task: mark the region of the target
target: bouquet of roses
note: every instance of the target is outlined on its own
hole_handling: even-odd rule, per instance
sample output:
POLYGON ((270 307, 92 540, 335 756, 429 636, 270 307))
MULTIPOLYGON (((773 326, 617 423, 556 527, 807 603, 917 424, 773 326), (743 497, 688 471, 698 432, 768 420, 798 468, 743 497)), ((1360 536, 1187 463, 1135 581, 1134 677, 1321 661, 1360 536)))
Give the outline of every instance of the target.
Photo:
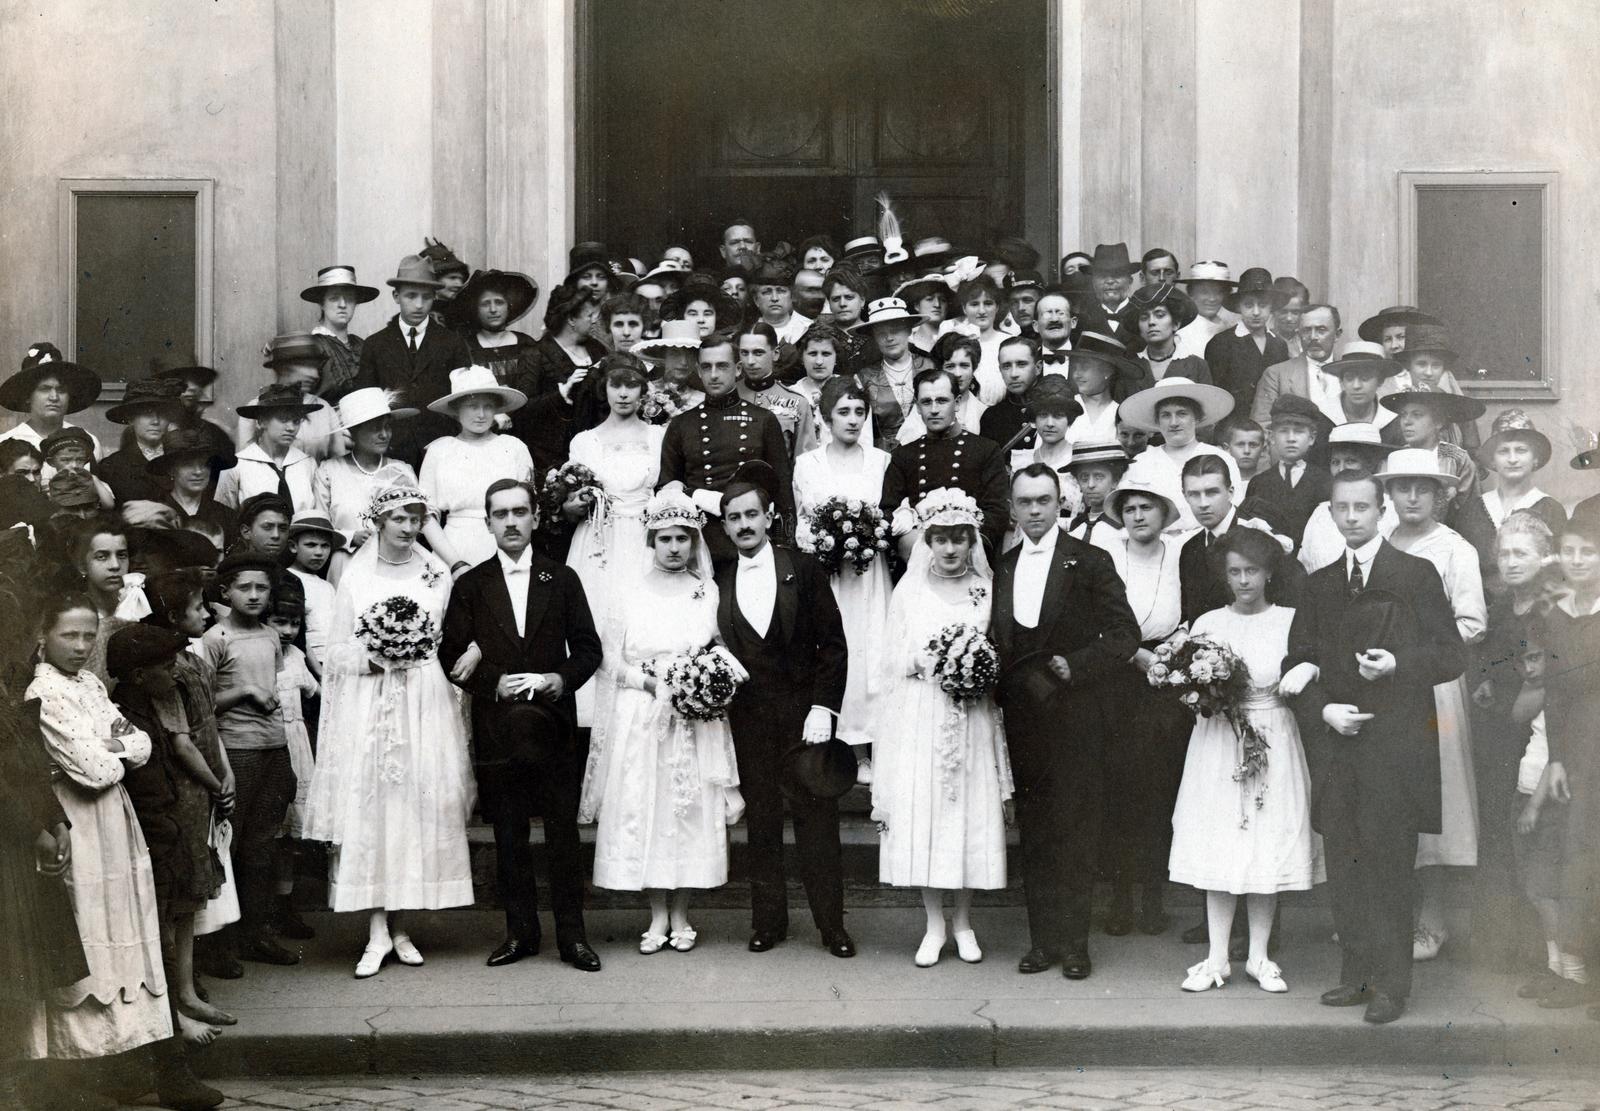
POLYGON ((649 383, 641 404, 641 417, 645 422, 653 424, 664 424, 694 406, 694 400, 688 392, 658 379, 649 383))
POLYGON ((986 634, 974 626, 963 623, 953 623, 940 630, 925 646, 924 652, 933 662, 928 675, 938 682, 942 690, 957 702, 975 701, 994 689, 999 677, 999 659, 996 647, 986 634))
POLYGON ((394 596, 375 603, 358 616, 355 631, 356 639, 370 655, 390 664, 403 665, 416 664, 431 657, 437 649, 439 631, 433 619, 414 599, 404 596, 394 596))
POLYGON ((1228 721, 1238 738, 1238 760, 1232 778, 1241 785, 1241 828, 1248 828, 1250 800, 1258 810, 1263 806, 1265 787, 1263 780, 1268 758, 1268 741, 1250 720, 1245 704, 1252 694, 1250 675, 1244 662, 1232 649, 1203 635, 1195 636, 1180 628, 1170 639, 1158 646, 1146 677, 1150 686, 1177 691, 1182 704, 1202 719, 1220 715, 1228 721))
POLYGON ((726 648, 712 644, 694 651, 645 662, 642 666, 644 673, 653 677, 667 689, 674 711, 686 718, 699 721, 715 721, 724 718, 738 688, 743 681, 743 672, 726 648))
POLYGON ((856 574, 864 573, 876 559, 886 557, 890 549, 891 535, 889 524, 879 506, 863 500, 836 496, 828 499, 818 506, 808 525, 816 558, 831 575, 838 575, 847 564, 856 574))
POLYGON ((549 529, 559 528, 563 519, 561 515, 564 504, 575 495, 587 503, 591 510, 603 495, 603 484, 589 467, 577 462, 569 461, 546 472, 541 492, 542 510, 542 523, 549 529))

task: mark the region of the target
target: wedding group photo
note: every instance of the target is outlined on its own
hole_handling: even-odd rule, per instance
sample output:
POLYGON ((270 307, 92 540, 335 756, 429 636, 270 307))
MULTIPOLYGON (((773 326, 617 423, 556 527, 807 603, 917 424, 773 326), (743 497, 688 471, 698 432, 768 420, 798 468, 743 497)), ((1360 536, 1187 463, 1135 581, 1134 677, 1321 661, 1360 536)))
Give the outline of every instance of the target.
MULTIPOLYGON (((171 0, 0 3, 4 241, 14 285, 0 315, 0 873, 0 1106, 26 1108, 717 1106, 708 1088, 407 1090, 406 1074, 681 1072, 690 1080, 798 1067, 832 1093, 857 1061, 923 1080, 970 1066, 980 1087, 894 1106, 1293 1106, 1363 1100, 1350 1070, 1379 1061, 1449 1085, 1456 1066, 1522 1069, 1524 1088, 1423 1090, 1429 1105, 1573 1106, 1535 1068, 1600 1066, 1600 387, 1591 258, 1600 206, 1600 88, 1590 75, 1600 9, 1578 1, 1174 0, 171 0), (1195 1088, 1043 1088, 1026 1066, 1186 1068, 1195 1088), (1311 1091, 1229 1089, 1255 1069, 1305 1065, 1311 1091), (364 1073, 333 1088, 266 1079, 364 1073)), ((806 1082, 757 1106, 877 1106, 809 1097, 806 1082)))

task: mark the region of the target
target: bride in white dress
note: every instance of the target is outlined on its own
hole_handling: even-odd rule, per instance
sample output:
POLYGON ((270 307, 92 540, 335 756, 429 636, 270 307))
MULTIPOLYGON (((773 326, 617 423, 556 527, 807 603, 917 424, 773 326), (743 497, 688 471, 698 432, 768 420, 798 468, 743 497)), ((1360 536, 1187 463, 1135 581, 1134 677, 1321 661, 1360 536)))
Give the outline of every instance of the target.
POLYGON ((686 917, 691 890, 720 887, 728 880, 727 826, 737 821, 744 809, 728 720, 694 721, 675 712, 666 687, 646 672, 645 664, 706 647, 718 639, 718 594, 703 536, 704 513, 679 490, 652 497, 643 516, 648 546, 638 550, 646 568, 628 596, 615 595, 602 634, 605 658, 597 678, 594 727, 579 807, 580 822, 598 821, 593 872, 594 886, 613 890, 648 891, 652 917, 639 951, 651 955, 667 945, 682 953, 694 948, 697 934, 686 917))
POLYGON ((420 661, 397 663, 374 657, 355 635, 359 616, 389 599, 413 600, 440 630, 452 582, 442 561, 415 544, 430 509, 417 488, 396 484, 377 494, 367 515, 375 537, 353 555, 337 590, 325 665, 319 752, 305 813, 305 838, 331 843, 329 901, 333 911, 371 910, 368 943, 355 972, 358 979, 374 975, 391 952, 404 964, 421 965, 423 958, 399 922, 397 911, 471 905, 473 897, 466 828, 475 795, 464 714, 437 656, 437 643, 420 661))
MULTIPOLYGON (((634 356, 614 353, 597 364, 598 382, 610 414, 599 426, 576 434, 570 444, 569 459, 592 470, 604 489, 598 505, 577 497, 567 501, 562 514, 577 523, 565 561, 579 576, 593 613, 608 614, 612 598, 629 599, 645 566, 639 555, 645 544, 644 511, 657 483, 665 426, 650 425, 641 419, 643 395, 649 381, 643 363, 634 356)), ((593 725, 595 678, 576 692, 578 724, 585 727, 593 725)))
POLYGON ((936 682, 924 646, 946 626, 963 623, 988 633, 992 577, 978 537, 982 514, 976 502, 961 490, 932 490, 916 508, 922 532, 907 571, 893 595, 881 672, 883 688, 878 698, 872 816, 883 825, 880 847, 880 881, 891 885, 922 887, 928 928, 914 959, 920 968, 936 963, 947 941, 943 905, 944 890, 954 890, 953 934, 961 960, 974 963, 983 957, 969 917, 974 891, 1003 888, 1006 883, 1005 803, 1012 795, 1012 779, 999 716, 991 696, 957 704, 936 682))

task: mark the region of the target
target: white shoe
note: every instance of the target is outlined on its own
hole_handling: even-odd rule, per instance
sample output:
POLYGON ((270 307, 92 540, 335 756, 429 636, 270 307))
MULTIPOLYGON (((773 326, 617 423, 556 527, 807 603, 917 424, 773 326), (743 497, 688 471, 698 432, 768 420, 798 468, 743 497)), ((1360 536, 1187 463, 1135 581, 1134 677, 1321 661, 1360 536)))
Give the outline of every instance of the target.
POLYGON ((1435 959, 1439 954, 1443 945, 1448 938, 1447 931, 1436 934, 1425 927, 1419 925, 1414 931, 1413 940, 1413 961, 1427 961, 1435 959))
POLYGON ((1202 992, 1224 986, 1231 975, 1231 965, 1225 962, 1220 969, 1215 968, 1206 960, 1187 969, 1187 976, 1181 986, 1183 991, 1194 992, 1202 992))
POLYGON ((959 958, 966 963, 980 963, 983 958, 983 953, 976 939, 975 931, 969 929, 955 931, 952 936, 955 942, 959 958))
POLYGON ((393 944, 391 940, 381 945, 376 946, 370 943, 364 951, 355 969, 354 976, 359 979, 369 978, 377 974, 388 957, 393 951, 393 944))
POLYGON ((943 949, 946 943, 946 937, 942 934, 935 934, 930 932, 925 934, 924 938, 916 953, 915 960, 916 966, 924 968, 931 967, 939 961, 943 949))
POLYGON ((686 926, 682 929, 671 931, 669 937, 671 947, 676 951, 682 953, 687 953, 695 947, 697 936, 697 932, 691 927, 686 926))
POLYGON ((394 954, 401 963, 408 966, 421 966, 424 962, 424 958, 406 933, 394 933, 392 941, 394 954))
POLYGON ((1247 976, 1258 983, 1262 990, 1273 993, 1286 993, 1289 989, 1282 976, 1280 967, 1269 959, 1264 959, 1258 964, 1247 962, 1245 968, 1247 976))
POLYGON ((669 941, 668 936, 652 932, 642 933, 639 948, 640 953, 644 955, 652 955, 660 951, 669 941))
POLYGON ((873 780, 873 773, 872 764, 870 758, 863 758, 858 761, 856 783, 862 785, 870 785, 873 780))

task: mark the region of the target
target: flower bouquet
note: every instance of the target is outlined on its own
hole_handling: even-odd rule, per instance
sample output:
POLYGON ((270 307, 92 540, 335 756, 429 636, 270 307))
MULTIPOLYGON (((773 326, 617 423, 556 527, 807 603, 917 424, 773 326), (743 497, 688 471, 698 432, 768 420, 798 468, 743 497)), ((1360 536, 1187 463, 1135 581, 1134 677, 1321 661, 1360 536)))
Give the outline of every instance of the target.
POLYGON ((356 639, 371 656, 390 665, 405 666, 417 664, 433 656, 437 649, 439 632, 434 620, 414 599, 404 596, 394 596, 375 603, 357 617, 355 631, 356 639))
POLYGON ((1176 691, 1182 704, 1199 717, 1224 716, 1236 734, 1239 758, 1232 777, 1240 786, 1240 828, 1248 828, 1250 804, 1256 809, 1263 807, 1265 790, 1264 776, 1268 759, 1269 742, 1250 720, 1245 705, 1253 692, 1247 665, 1232 649, 1205 636, 1193 636, 1181 628, 1167 641, 1158 646, 1146 678, 1151 686, 1176 691))
POLYGON ((857 574, 863 574, 877 559, 886 557, 890 549, 891 536, 889 524, 879 506, 863 500, 835 496, 821 502, 807 525, 813 544, 814 555, 830 575, 838 575, 847 565, 857 574))
POLYGON ((986 634, 974 626, 963 623, 953 623, 940 630, 925 646, 924 652, 933 662, 928 676, 938 682, 942 690, 958 703, 977 700, 993 689, 999 679, 999 659, 996 647, 986 634))
POLYGON ((561 528, 563 507, 575 494, 588 505, 591 512, 603 496, 603 484, 589 467, 577 462, 569 461, 546 472, 541 491, 542 523, 549 530, 561 528))
POLYGON ((687 388, 679 388, 658 379, 649 383, 641 403, 641 419, 650 424, 665 424, 673 418, 692 408, 698 403, 687 388))
POLYGON ((742 679, 741 670, 725 648, 713 644, 697 650, 646 662, 641 669, 666 688, 675 712, 690 720, 715 721, 724 718, 742 679))

